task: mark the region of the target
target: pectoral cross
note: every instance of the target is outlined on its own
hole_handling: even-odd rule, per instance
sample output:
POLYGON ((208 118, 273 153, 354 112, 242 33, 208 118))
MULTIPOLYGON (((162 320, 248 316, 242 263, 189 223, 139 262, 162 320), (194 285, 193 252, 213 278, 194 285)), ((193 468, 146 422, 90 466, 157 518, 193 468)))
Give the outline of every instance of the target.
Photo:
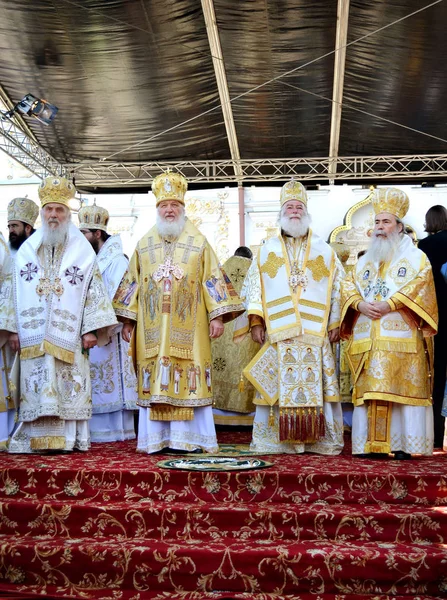
POLYGON ((154 281, 159 282, 163 279, 169 278, 171 274, 178 280, 182 279, 184 276, 184 272, 179 266, 175 264, 170 256, 168 256, 163 264, 159 265, 152 277, 154 281))
POLYGON ((62 296, 64 289, 60 277, 55 277, 53 282, 49 277, 40 278, 40 280, 36 287, 36 292, 39 297, 45 296, 47 301, 52 292, 58 297, 62 296))

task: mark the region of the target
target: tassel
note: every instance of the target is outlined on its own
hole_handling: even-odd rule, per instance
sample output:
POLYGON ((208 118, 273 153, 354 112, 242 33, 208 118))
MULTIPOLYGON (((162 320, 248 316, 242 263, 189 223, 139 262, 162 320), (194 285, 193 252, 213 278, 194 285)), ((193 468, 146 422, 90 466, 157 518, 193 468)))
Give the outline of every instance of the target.
POLYGON ((270 412, 269 416, 268 425, 270 427, 274 427, 275 421, 273 409, 273 406, 270 406, 270 412))
POLYGON ((325 435, 325 419, 324 415, 323 410, 320 410, 319 421, 319 427, 320 437, 324 437, 325 435))
POLYGON ((297 439, 297 417, 298 411, 294 409, 292 409, 291 420, 291 426, 290 439, 294 440, 297 439))
POLYGON ((238 387, 240 393, 241 391, 241 393, 245 391, 244 380, 243 374, 241 373, 239 384, 238 387))

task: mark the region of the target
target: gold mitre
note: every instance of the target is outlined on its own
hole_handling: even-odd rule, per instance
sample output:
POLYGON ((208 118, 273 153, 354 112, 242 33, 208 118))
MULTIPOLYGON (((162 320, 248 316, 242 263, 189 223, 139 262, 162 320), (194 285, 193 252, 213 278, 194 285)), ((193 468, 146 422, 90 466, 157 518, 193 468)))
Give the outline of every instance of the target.
POLYGON ((109 220, 109 212, 104 208, 97 206, 95 202, 92 206, 86 206, 81 208, 78 213, 79 225, 79 229, 98 229, 107 232, 107 227, 109 220))
POLYGON ((402 220, 408 211, 409 207, 409 199, 406 193, 396 188, 391 187, 387 188, 380 188, 376 190, 372 202, 375 215, 385 212, 395 215, 398 219, 402 220))
POLYGON ((42 207, 49 203, 57 203, 65 205, 69 208, 69 201, 75 197, 76 190, 74 185, 65 178, 64 177, 50 176, 41 182, 38 191, 39 198, 41 202, 42 207))
POLYGON ((8 203, 7 210, 7 218, 8 222, 15 220, 23 222, 34 228, 39 212, 39 207, 35 202, 27 198, 15 198, 8 203))
POLYGON ((284 185, 281 190, 280 199, 280 204, 281 208, 286 202, 293 200, 299 201, 307 206, 307 193, 305 187, 299 182, 294 179, 292 179, 284 185))
POLYGON ((155 177, 152 183, 152 191, 156 198, 156 206, 164 200, 175 200, 184 205, 185 204, 184 199, 188 186, 187 179, 178 173, 168 171, 155 177))

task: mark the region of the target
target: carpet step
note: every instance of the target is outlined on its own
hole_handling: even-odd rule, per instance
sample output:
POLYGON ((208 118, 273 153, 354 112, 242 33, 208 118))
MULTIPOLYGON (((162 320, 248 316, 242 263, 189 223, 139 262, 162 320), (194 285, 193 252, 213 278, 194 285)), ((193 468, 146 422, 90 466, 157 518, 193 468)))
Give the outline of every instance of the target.
MULTIPOLYGON (((122 600, 363 600, 445 600, 445 596, 435 596, 424 594, 393 595, 372 593, 353 594, 325 593, 304 593, 298 592, 290 594, 274 594, 239 592, 214 591, 209 593, 205 592, 171 592, 167 593, 146 590, 142 593, 131 590, 119 591, 119 596, 111 594, 105 596, 103 590, 90 589, 84 589, 76 596, 72 591, 69 596, 73 600, 114 600, 118 598, 122 600)), ((0 583, 0 598, 7 600, 23 600, 27 598, 36 598, 36 593, 17 592, 15 586, 0 583)), ((47 585, 45 596, 39 595, 40 600, 56 600, 67 597, 66 593, 52 585, 47 585)))
POLYGON ((366 541, 427 544, 432 543, 447 543, 447 508, 383 505, 331 505, 327 504, 299 505, 261 505, 254 503, 238 503, 188 504, 184 502, 131 503, 125 502, 87 502, 81 503, 77 500, 47 502, 11 499, 7 502, 0 502, 0 534, 45 538, 83 538, 150 539, 175 542, 226 540, 231 541, 303 541, 307 540, 366 541))
MULTIPOLYGON (((298 592, 290 594, 274 594, 239 592, 214 591, 209 593, 203 592, 171 592, 167 593, 146 590, 141 593, 131 590, 119 591, 119 596, 111 594, 105 596, 103 590, 90 589, 84 589, 76 596, 72 591, 69 596, 73 600, 113 600, 117 597, 121 600, 363 600, 445 600, 445 596, 436 596, 424 594, 393 595, 372 593, 373 594, 362 593, 362 595, 356 594, 322 593, 304 593, 298 592)), ((0 598, 7 600, 23 600, 27 598, 36 598, 36 593, 16 592, 16 586, 0 583, 0 598)), ((52 585, 47 585, 45 596, 39 595, 40 600, 56 600, 67 597, 66 593, 52 585)))
POLYGON ((14 584, 29 592, 36 585, 44 595, 47 583, 73 595, 80 594, 84 588, 108 591, 107 598, 113 598, 113 591, 133 590, 142 593, 141 598, 147 598, 146 593, 165 592, 165 597, 171 599, 174 592, 196 592, 200 598, 200 592, 237 592, 275 594, 297 594, 297 589, 301 593, 320 594, 397 595, 420 595, 445 596, 447 589, 445 566, 447 562, 447 546, 439 544, 426 545, 361 542, 269 542, 258 543, 184 542, 172 544, 151 540, 50 540, 40 541, 2 535, 0 546, 0 581, 6 584, 14 584))
POLYGON ((274 457, 274 467, 254 471, 228 472, 190 472, 160 469, 153 457, 145 456, 146 464, 137 456, 117 458, 113 461, 101 460, 97 457, 86 454, 74 461, 72 456, 19 457, 12 455, 2 456, 0 499, 6 501, 12 498, 39 499, 49 502, 75 498, 81 501, 88 499, 107 502, 124 500, 134 503, 143 501, 220 502, 253 502, 275 504, 311 504, 315 503, 376 505, 384 502, 399 505, 447 505, 447 477, 443 460, 427 458, 411 461, 389 461, 355 460, 344 457, 318 457, 312 456, 294 457, 294 463, 289 456, 274 457))

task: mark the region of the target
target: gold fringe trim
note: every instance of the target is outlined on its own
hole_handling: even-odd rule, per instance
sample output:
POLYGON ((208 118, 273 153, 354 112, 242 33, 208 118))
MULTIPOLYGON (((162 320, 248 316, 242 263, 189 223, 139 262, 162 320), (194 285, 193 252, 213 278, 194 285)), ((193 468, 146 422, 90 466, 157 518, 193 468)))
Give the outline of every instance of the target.
POLYGON ((163 404, 158 404, 150 406, 150 420, 157 421, 189 421, 193 420, 194 416, 194 409, 191 407, 176 407, 171 405, 163 404))
POLYGON ((380 350, 391 351, 406 353, 417 353, 417 344, 416 340, 400 341, 396 341, 376 339, 375 344, 376 348, 380 350))
POLYGON ((213 415, 214 425, 236 426, 253 426, 254 416, 245 415, 241 413, 239 416, 213 415))
POLYGON ((50 342, 44 340, 41 347, 44 354, 48 354, 60 360, 69 364, 74 364, 74 352, 61 348, 50 342))
MULTIPOLYGON (((150 348, 145 348, 145 358, 153 358, 153 357, 158 355, 160 348, 159 343, 155 346, 150 348)), ((128 354, 132 357, 132 349, 129 348, 129 350, 128 354)))
POLYGON ((182 348, 174 346, 170 346, 170 355, 173 357, 181 359, 189 360, 193 360, 193 349, 191 348, 182 348))
POLYGON ((42 350, 40 345, 35 345, 27 347, 22 347, 20 351, 20 359, 22 360, 26 360, 39 357, 44 355, 44 351, 42 350))
POLYGON ((363 340, 359 340, 353 341, 349 348, 349 353, 352 354, 360 354, 366 352, 370 350, 372 346, 372 342, 371 338, 370 338, 363 340))
POLYGON ((42 437, 35 437, 30 439, 30 446, 31 450, 64 450, 66 441, 64 436, 46 436, 42 437))
POLYGON ((244 378, 243 374, 241 372, 240 380, 238 385, 238 389, 241 393, 245 391, 244 378))
POLYGON ((286 340, 291 338, 300 336, 302 332, 300 326, 291 326, 284 330, 276 332, 269 332, 269 340, 271 344, 286 340))

